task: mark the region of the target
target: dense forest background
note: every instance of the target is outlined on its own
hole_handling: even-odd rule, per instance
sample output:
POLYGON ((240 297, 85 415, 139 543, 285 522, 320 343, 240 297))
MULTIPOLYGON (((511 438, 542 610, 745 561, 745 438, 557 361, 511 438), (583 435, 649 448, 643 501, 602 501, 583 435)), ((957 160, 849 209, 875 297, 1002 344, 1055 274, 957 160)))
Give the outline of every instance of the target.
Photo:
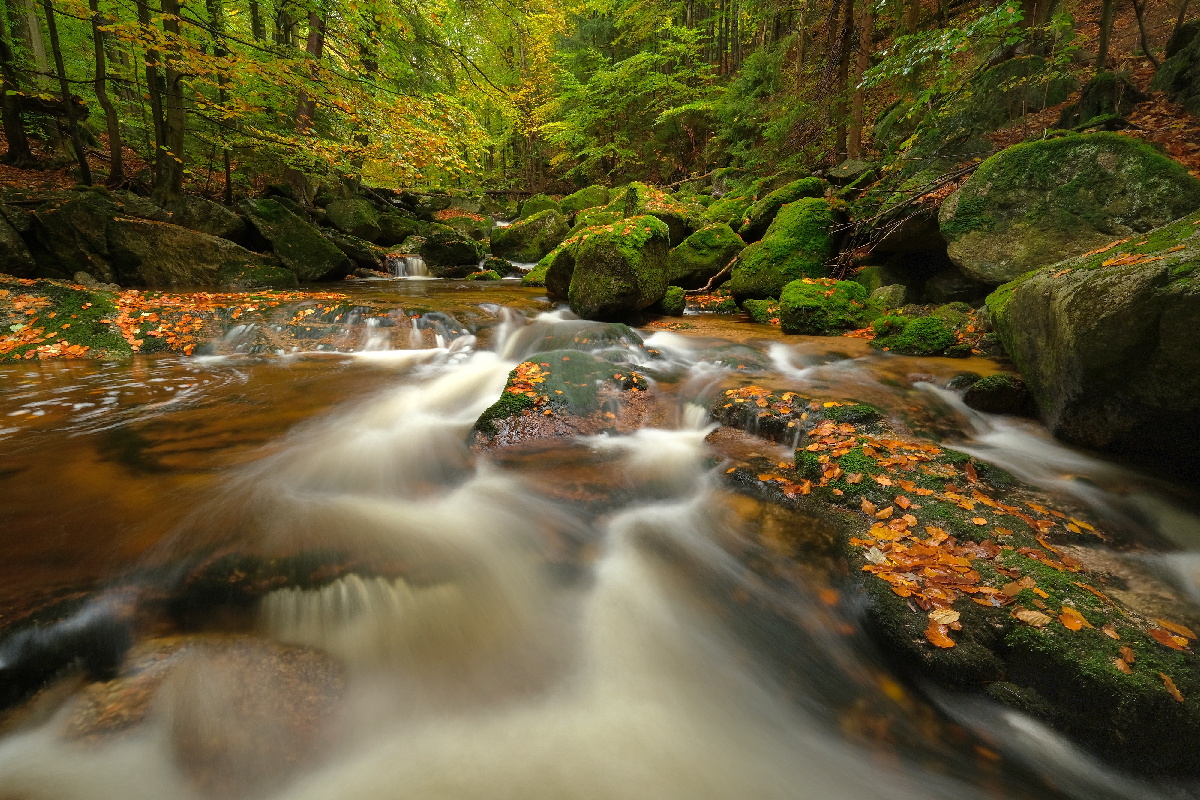
POLYGON ((185 189, 228 200, 272 182, 290 184, 302 200, 328 178, 395 187, 500 188, 568 192, 587 184, 641 180, 662 185, 721 170, 728 175, 804 174, 854 158, 904 155, 938 159, 949 146, 960 161, 978 137, 1060 101, 1096 73, 1117 75, 1121 86, 1151 72, 1186 19, 1188 0, 1016 0, 1001 4, 938 0, 423 0, 406 4, 392 0, 5 0, 0 56, 7 163, 17 167, 74 165, 78 180, 150 191, 161 200, 185 189))

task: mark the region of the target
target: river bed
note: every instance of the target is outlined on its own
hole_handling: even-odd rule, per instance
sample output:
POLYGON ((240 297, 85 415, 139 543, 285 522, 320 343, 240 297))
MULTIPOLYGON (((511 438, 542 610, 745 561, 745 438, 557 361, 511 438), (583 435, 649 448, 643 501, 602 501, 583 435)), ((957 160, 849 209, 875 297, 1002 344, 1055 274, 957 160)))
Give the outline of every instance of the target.
POLYGON ((1191 512, 1192 491, 1057 444, 1037 423, 974 413, 947 387, 960 372, 987 374, 1000 366, 986 359, 908 358, 879 353, 858 339, 795 337, 733 317, 694 315, 646 326, 641 345, 555 309, 537 289, 440 281, 372 281, 347 289, 357 301, 392 305, 399 319, 429 321, 406 349, 368 337, 353 351, 239 352, 236 335, 203 357, 139 356, 127 362, 46 361, 0 367, 0 624, 70 600, 83 610, 121 608, 135 639, 116 681, 86 683, 68 678, 7 718, 0 748, 0 796, 20 798, 657 798, 1200 797, 1195 787, 1157 785, 1113 771, 1033 720, 985 702, 907 683, 878 655, 859 625, 861 607, 817 523, 728 490, 720 479, 726 459, 746 450, 787 460, 791 448, 715 431, 706 409, 717 390, 747 383, 873 403, 898 424, 949 442, 1095 513, 1125 543, 1151 544, 1164 554, 1130 559, 1196 594, 1200 522, 1191 512), (494 451, 467 446, 472 424, 496 400, 515 363, 566 342, 654 376, 642 428, 632 432, 537 440, 494 451), (266 587, 251 603, 194 579, 239 583, 253 566, 266 587), (325 577, 296 583, 281 566, 302 560, 325 577))

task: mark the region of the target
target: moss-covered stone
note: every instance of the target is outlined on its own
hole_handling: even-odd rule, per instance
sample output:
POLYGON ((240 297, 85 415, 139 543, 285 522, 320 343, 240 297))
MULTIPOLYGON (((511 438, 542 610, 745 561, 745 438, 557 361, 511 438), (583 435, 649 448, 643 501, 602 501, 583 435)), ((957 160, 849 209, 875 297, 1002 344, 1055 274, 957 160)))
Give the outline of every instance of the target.
POLYGON ((876 338, 871 341, 872 347, 895 353, 918 356, 928 356, 941 355, 958 341, 951 327, 943 319, 933 316, 915 318, 885 317, 888 333, 880 336, 878 327, 876 338), (899 326, 897 320, 903 320, 903 325, 899 326))
POLYGON ((375 239, 376 244, 385 247, 393 247, 401 244, 410 236, 419 235, 428 229, 427 224, 395 212, 385 212, 379 216, 380 235, 375 239))
POLYGON ((6 274, 18 277, 28 277, 34 274, 37 266, 27 245, 16 229, 6 219, 0 218, 0 273, 6 274))
POLYGON ((118 217, 109 223, 107 233, 109 256, 120 285, 162 287, 204 287, 217 285, 219 272, 225 269, 261 266, 261 257, 225 239, 210 236, 175 225, 150 220, 118 217))
POLYGON ((194 195, 181 195, 170 202, 165 209, 171 213, 170 222, 198 232, 244 244, 247 228, 246 221, 224 205, 194 195))
POLYGON ((1200 208, 1200 181, 1190 176, 1185 168, 1141 142, 1111 132, 1068 136, 1016 145, 985 161, 965 184, 943 204, 939 218, 951 258, 970 277, 995 286, 1030 270, 1093 250, 1116 239, 1139 234, 1200 208))
POLYGON ((865 327, 872 313, 867 304, 867 293, 862 285, 853 281, 837 281, 830 279, 800 279, 789 283, 784 288, 779 300, 779 318, 783 332, 789 334, 816 335, 828 335, 847 329, 865 327))
POLYGON ((703 220, 706 224, 726 223, 735 231, 739 229, 750 207, 754 202, 752 197, 740 195, 728 195, 712 202, 704 211, 703 220))
POLYGON ((501 280, 503 276, 495 270, 481 270, 469 274, 466 276, 466 280, 475 281, 492 281, 501 280))
POLYGON ((325 211, 330 223, 336 228, 346 234, 371 242, 375 241, 381 236, 380 215, 372 203, 362 197, 349 197, 335 200, 327 205, 325 211))
POLYGON ((546 287, 546 275, 556 251, 543 258, 530 270, 522 277, 521 286, 540 287, 546 287))
POLYGON ((727 224, 721 223, 702 228, 689 236, 669 253, 667 264, 668 281, 672 284, 686 288, 699 288, 706 285, 712 278, 722 271, 745 246, 744 242, 727 224))
POLYGON ((1200 240, 1197 223, 1199 212, 1097 253, 1061 262, 1000 287, 987 298, 987 308, 1005 349, 1019 369, 1035 399, 1042 420, 1060 437, 1084 446, 1137 458, 1155 468, 1200 477, 1192 443, 1200 434, 1200 240))
POLYGON ((622 213, 605 207, 595 207, 582 210, 576 214, 574 224, 567 235, 573 236, 586 228, 607 225, 617 221, 622 218, 622 213))
POLYGON ((246 199, 238 206, 259 234, 270 243, 273 251, 282 264, 294 272, 301 281, 326 280, 339 280, 349 274, 354 268, 353 262, 331 241, 314 226, 290 211, 275 199, 246 199))
POLYGON ((964 394, 963 399, 968 406, 987 413, 1004 414, 1027 414, 1032 408, 1032 398, 1023 380, 1016 376, 1004 373, 997 373, 974 381, 964 394))
POLYGON ((739 233, 745 242, 752 243, 762 238, 783 206, 801 199, 823 197, 828 189, 828 184, 820 178, 810 177, 792 182, 768 194, 756 202, 747 210, 745 220, 739 229, 739 233))
POLYGON ((552 198, 543 194, 537 194, 528 198, 521 203, 519 218, 523 220, 531 217, 541 212, 548 210, 553 210, 561 214, 562 210, 558 202, 552 198))
POLYGON ((1171 44, 1169 57, 1161 63, 1153 78, 1152 88, 1165 91, 1170 99, 1180 104, 1191 114, 1200 114, 1200 36, 1194 35, 1197 28, 1193 21, 1190 28, 1184 26, 1179 35, 1171 44))
POLYGON ((677 246, 701 225, 700 221, 703 208, 685 205, 662 190, 639 182, 633 182, 620 193, 614 192, 607 209, 620 213, 623 218, 628 218, 647 215, 652 216, 664 223, 668 229, 670 246, 677 246))
POLYGON ((604 206, 610 201, 610 194, 607 187, 592 185, 579 190, 563 198, 559 205, 561 210, 564 215, 574 214, 585 209, 604 206))
POLYGON ((0 288, 6 292, 0 299, 0 362, 65 356, 74 354, 92 358, 122 358, 133 354, 132 345, 122 335, 114 321, 118 314, 115 292, 87 289, 81 286, 52 280, 22 280, 0 274, 0 288), (21 297, 26 308, 18 310, 8 304, 13 297, 21 297), (35 311, 31 314, 24 313, 31 308, 35 311), (76 353, 67 352, 72 347, 76 353))
POLYGON ((258 264, 248 264, 246 265, 232 265, 222 268, 218 274, 218 284, 220 288, 233 291, 243 291, 257 289, 285 289, 298 287, 297 275, 289 270, 278 265, 258 264))
POLYGON ((668 286, 665 293, 656 306, 666 316, 682 316, 685 311, 687 303, 687 297, 684 289, 678 286, 668 286))
POLYGON ((562 213, 552 209, 548 209, 522 219, 507 227, 499 228, 491 235, 491 251, 496 255, 513 261, 524 262, 537 262, 555 248, 568 236, 568 224, 562 213))
POLYGON ((474 270, 484 255, 485 249, 484 244, 464 236, 452 228, 435 224, 429 230, 419 253, 432 271, 438 268, 469 266, 474 270))
POLYGON ((548 256, 549 264, 546 274, 546 286, 552 295, 565 296, 574 312, 588 319, 618 319, 648 307, 662 299, 667 287, 665 267, 670 234, 666 225, 651 215, 619 220, 611 225, 590 228, 570 238, 548 256))
POLYGON ((778 301, 769 298, 760 300, 753 299, 747 300, 742 304, 742 308, 750 317, 752 321, 758 324, 779 324, 780 306, 778 301))
POLYGON ((798 279, 822 277, 827 274, 826 262, 833 256, 834 244, 832 229, 838 216, 833 206, 823 198, 807 198, 785 205, 762 239, 743 250, 726 286, 737 300, 778 297, 786 284, 798 279))

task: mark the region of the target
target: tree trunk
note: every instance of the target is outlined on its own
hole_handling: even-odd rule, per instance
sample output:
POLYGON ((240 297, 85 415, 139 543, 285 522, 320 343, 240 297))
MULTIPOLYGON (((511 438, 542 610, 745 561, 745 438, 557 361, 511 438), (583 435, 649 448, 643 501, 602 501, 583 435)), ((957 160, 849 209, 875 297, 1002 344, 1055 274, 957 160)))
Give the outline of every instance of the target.
MULTIPOLYGON (((223 58, 229 54, 224 38, 225 26, 225 18, 222 0, 205 0, 211 23, 214 39, 214 57, 223 58)), ((233 201, 232 182, 231 155, 229 147, 226 143, 222 148, 222 158, 225 182, 224 180, 223 200, 227 205, 231 205, 233 201)), ((228 81, 225 71, 221 70, 217 75, 218 91, 218 101, 223 108, 228 101, 228 93, 226 88, 228 81)))
POLYGON ((835 136, 835 147, 840 159, 845 157, 848 144, 848 115, 846 98, 848 87, 849 66, 854 19, 854 0, 844 0, 841 29, 838 38, 836 54, 836 100, 834 106, 834 113, 836 121, 835 136))
POLYGON ((256 41, 262 41, 266 36, 265 28, 263 24, 260 6, 258 0, 249 0, 249 5, 252 37, 256 41))
POLYGON ((43 6, 46 17, 47 27, 60 90, 60 95, 65 108, 68 131, 79 169, 81 183, 91 186, 92 178, 80 132, 75 104, 70 92, 63 59, 52 0, 43 0, 43 6))
MULTIPOLYGON (((147 160, 153 165, 156 161, 156 155, 164 145, 163 127, 163 106, 161 82, 157 64, 161 61, 161 56, 156 49, 147 48, 144 55, 144 72, 146 80, 145 94, 150 104, 150 126, 153 133, 153 150, 147 154, 147 160)), ((150 35, 151 23, 148 0, 135 0, 138 21, 146 36, 150 35)))
MULTIPOLYGON (((186 112, 183 95, 182 76, 178 68, 180 54, 177 45, 170 45, 168 56, 165 60, 162 73, 161 122, 161 136, 154 163, 154 179, 153 196, 160 205, 181 193, 184 174, 184 147, 186 112)), ((180 8, 178 0, 161 0, 160 8, 163 14, 162 28, 169 38, 176 39, 180 36, 179 19, 180 8)))
POLYGON ((1111 34, 1115 8, 1115 0, 1102 0, 1095 70, 1096 74, 1106 71, 1108 59, 1111 34))
POLYGON ((921 7, 920 0, 903 0, 902 23, 902 31, 906 34, 911 34, 916 32, 920 22, 921 7))
POLYGON ((857 61, 855 73, 855 87, 851 103, 850 124, 847 145, 847 157, 851 159, 862 159, 862 135, 864 123, 865 90, 858 85, 868 68, 872 44, 874 24, 874 12, 869 2, 864 5, 860 21, 857 61))
POLYGON ((124 182, 123 151, 123 142, 116 110, 107 92, 107 68, 103 34, 101 27, 106 21, 101 18, 99 10, 99 0, 89 0, 89 8, 92 14, 91 23, 95 63, 95 73, 94 84, 97 100, 104 112, 110 151, 110 167, 107 181, 108 185, 118 185, 124 182))
POLYGON ((22 113, 15 98, 19 91, 14 55, 8 37, 8 29, 6 25, 0 33, 0 116, 8 145, 8 149, 2 159, 3 163, 22 168, 31 168, 38 165, 31 151, 22 113))
POLYGON ((1150 45, 1148 39, 1145 21, 1146 0, 1131 0, 1135 13, 1138 24, 1140 43, 1145 56, 1153 65, 1157 69, 1160 65, 1159 59, 1154 56, 1150 45))
MULTIPOLYGON (((315 64, 322 56, 324 44, 325 22, 316 12, 310 12, 308 20, 309 28, 305 50, 306 55, 310 58, 310 72, 315 72, 315 64)), ((310 131, 316 102, 305 89, 301 88, 298 94, 295 116, 295 130, 298 136, 306 136, 310 131)), ((303 171, 290 166, 285 172, 285 179, 295 190, 297 200, 307 205, 310 200, 311 189, 307 178, 303 171)))
POLYGON ((42 74, 49 72, 49 67, 42 30, 38 19, 36 7, 36 0, 24 0, 24 11, 22 15, 23 24, 18 28, 26 46, 32 57, 37 71, 42 74))

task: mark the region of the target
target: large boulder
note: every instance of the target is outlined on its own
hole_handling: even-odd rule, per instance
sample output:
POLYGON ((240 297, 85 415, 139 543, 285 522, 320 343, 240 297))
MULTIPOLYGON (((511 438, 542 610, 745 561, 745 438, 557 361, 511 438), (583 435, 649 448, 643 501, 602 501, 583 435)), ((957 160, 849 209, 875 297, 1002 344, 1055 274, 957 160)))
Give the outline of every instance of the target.
POLYGON ((762 238, 783 206, 804 198, 824 197, 829 184, 819 178, 809 177, 792 182, 768 194, 756 202, 748 209, 745 220, 739 230, 739 235, 750 244, 762 238))
POLYGON ((691 235, 669 253, 667 265, 667 279, 669 284, 686 288, 698 288, 703 286, 724 269, 745 246, 743 241, 727 224, 721 223, 702 228, 691 235))
POLYGON ((665 223, 649 215, 622 220, 607 226, 590 228, 567 241, 550 256, 545 281, 550 294, 566 298, 574 313, 589 319, 619 319, 651 306, 664 296, 667 286, 665 266, 669 247, 669 231, 665 223))
POLYGON ((1030 270, 1088 252, 1115 239, 1138 235, 1200 208, 1200 181, 1190 176, 1185 168, 1143 143, 1114 133, 1093 133, 1019 144, 991 157, 943 204, 939 218, 951 259, 969 277, 992 286, 1009 281, 1030 270))
POLYGON ((530 197, 521 203, 519 219, 526 219, 545 210, 553 210, 561 212, 562 210, 557 201, 544 194, 537 194, 530 197))
POLYGON ((999 338, 1032 392, 1042 419, 1056 435, 1079 445, 1143 459, 1152 465, 1175 470, 1193 480, 1200 477, 1200 462, 1195 455, 1195 443, 1200 436, 1200 238, 1197 234, 1200 214, 1193 214, 1130 243, 1107 248, 1103 252, 1058 263, 999 288, 986 299, 999 338))
POLYGON ((379 216, 378 222, 380 233, 374 240, 376 244, 385 247, 393 247, 402 244, 408 237, 421 234, 428 228, 427 224, 405 216, 397 212, 385 212, 379 216))
POLYGON ((228 240, 200 233, 177 225, 141 219, 119 217, 109 223, 107 231, 109 257, 120 285, 141 285, 153 287, 201 287, 218 285, 221 271, 261 264, 261 257, 228 240))
POLYGON ((1200 114, 1200 34, 1200 21, 1194 21, 1182 27, 1172 38, 1167 48, 1166 58, 1155 73, 1152 83, 1152 88, 1165 91, 1171 100, 1182 105, 1191 114, 1200 114))
POLYGON ((31 230, 33 241, 36 245, 35 255, 41 275, 68 278, 78 271, 85 271, 105 282, 117 282, 117 275, 110 262, 107 231, 109 223, 122 212, 107 193, 88 191, 84 192, 66 192, 55 195, 50 202, 40 207, 34 212, 31 230))
POLYGON ((17 277, 27 277, 32 276, 36 268, 36 264, 28 247, 16 229, 5 219, 0 216, 0 272, 17 277))
POLYGON ((356 267, 379 271, 384 270, 387 251, 383 248, 377 246, 366 240, 345 234, 332 233, 328 236, 340 250, 355 263, 356 267))
POLYGON ((689 235, 702 225, 701 218, 702 208, 685 205, 662 190, 639 182, 632 182, 621 194, 615 194, 606 209, 616 211, 626 218, 649 215, 658 219, 668 226, 671 247, 678 246, 689 235))
POLYGON ((496 229, 491 238, 491 251, 496 255, 509 260, 519 262, 537 262, 555 248, 566 238, 569 228, 566 218, 559 212, 552 209, 547 209, 504 228, 496 229))
POLYGON ((821 335, 833 335, 843 330, 864 327, 870 320, 867 291, 860 283, 852 281, 836 281, 832 279, 800 279, 788 283, 781 293, 779 304, 779 317, 782 331, 786 334, 821 335))
POLYGON ((807 198, 785 205, 772 223, 763 239, 747 247, 742 252, 726 287, 738 300, 777 297, 787 284, 797 279, 824 277, 827 273, 826 262, 833 256, 835 242, 832 230, 837 219, 836 209, 824 198, 807 198))
POLYGON ((247 233, 247 224, 243 218, 224 205, 196 196, 182 195, 167 203, 167 209, 171 214, 172 223, 201 233, 242 243, 247 233))
POLYGON ((420 249, 420 254, 432 273, 440 277, 460 277, 456 275, 440 275, 438 271, 444 268, 470 266, 473 272, 484 255, 484 246, 479 242, 467 237, 450 227, 435 224, 428 233, 420 249))
POLYGON ((291 211, 275 199, 242 200, 239 207, 255 230, 271 245, 273 251, 282 264, 296 273, 300 281, 329 280, 341 280, 355 268, 353 262, 317 228, 291 211))
POLYGON ((325 212, 331 225, 347 235, 372 242, 376 241, 381 236, 380 215, 372 203, 361 197, 349 197, 334 200, 326 205, 325 212))
POLYGON ((563 214, 573 214, 585 209, 607 205, 610 199, 610 192, 605 186, 593 185, 579 190, 563 198, 559 205, 563 214))

